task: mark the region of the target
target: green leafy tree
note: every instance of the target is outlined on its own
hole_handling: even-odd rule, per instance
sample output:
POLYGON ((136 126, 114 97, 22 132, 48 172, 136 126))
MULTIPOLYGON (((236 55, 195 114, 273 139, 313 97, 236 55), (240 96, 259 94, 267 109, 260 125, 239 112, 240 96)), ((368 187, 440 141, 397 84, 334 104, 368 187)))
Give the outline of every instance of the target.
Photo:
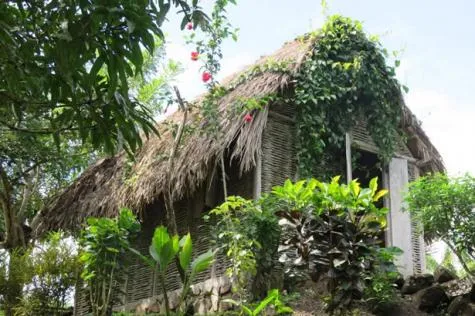
POLYGON ((56 161, 57 151, 52 150, 54 144, 59 150, 71 145, 88 144, 93 148, 101 148, 110 154, 122 148, 133 152, 142 142, 141 133, 148 135, 155 131, 152 111, 130 91, 129 78, 142 74, 144 65, 143 47, 152 55, 155 48, 155 36, 163 39, 162 25, 173 6, 183 15, 182 29, 189 20, 198 26, 206 27, 208 19, 195 1, 178 0, 160 1, 156 4, 152 1, 64 1, 54 0, 50 1, 4 1, 0 3, 0 129, 1 148, 0 155, 0 200, 3 213, 5 230, 2 246, 8 249, 24 246, 27 241, 22 226, 22 213, 19 209, 22 204, 20 191, 29 189, 37 167, 51 161, 56 161))
POLYGON ((23 296, 19 305, 15 307, 15 315, 48 315, 60 313, 64 311, 72 296, 81 267, 78 255, 72 240, 68 240, 66 234, 59 232, 52 232, 45 239, 35 245, 28 253, 29 264, 21 266, 25 270, 29 277, 26 281, 25 289, 23 296))
POLYGON ((475 219, 475 177, 468 174, 460 177, 452 177, 442 174, 436 174, 421 178, 410 184, 409 191, 406 197, 409 211, 421 222, 424 230, 424 235, 427 241, 440 240, 444 241, 452 252, 456 255, 459 261, 467 273, 473 276, 474 272, 469 267, 469 262, 475 259, 475 219))
MULTIPOLYGON (((154 113, 166 96, 156 92, 165 86, 177 68, 176 64, 170 64, 164 69, 156 68, 154 56, 164 48, 156 43, 163 43, 162 25, 171 12, 176 11, 182 16, 181 29, 190 21, 198 28, 207 29, 209 20, 195 0, 135 1, 59 1, 8 1, 0 2, 0 233, 0 247, 12 252, 16 249, 27 249, 30 237, 30 230, 27 224, 43 205, 43 201, 74 179, 86 166, 104 152, 111 154, 123 149, 131 153, 141 145, 143 137, 155 132, 154 113)), ((18 300, 23 285, 14 286, 19 292, 10 298, 18 300)))

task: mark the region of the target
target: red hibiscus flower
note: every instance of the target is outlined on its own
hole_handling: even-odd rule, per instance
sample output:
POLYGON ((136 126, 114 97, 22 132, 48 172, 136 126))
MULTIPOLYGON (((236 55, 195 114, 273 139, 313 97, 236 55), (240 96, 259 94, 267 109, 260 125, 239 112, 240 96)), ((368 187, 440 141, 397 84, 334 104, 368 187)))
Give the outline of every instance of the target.
POLYGON ((194 51, 192 52, 191 53, 191 60, 195 61, 198 60, 199 54, 198 52, 194 51))
POLYGON ((186 24, 186 28, 189 30, 192 30, 193 28, 193 24, 190 22, 186 24))
POLYGON ((250 115, 249 113, 244 116, 244 121, 248 123, 252 121, 253 119, 252 115, 250 115))
POLYGON ((202 77, 202 81, 206 83, 207 82, 212 78, 212 76, 208 71, 204 71, 206 72, 203 72, 202 77))

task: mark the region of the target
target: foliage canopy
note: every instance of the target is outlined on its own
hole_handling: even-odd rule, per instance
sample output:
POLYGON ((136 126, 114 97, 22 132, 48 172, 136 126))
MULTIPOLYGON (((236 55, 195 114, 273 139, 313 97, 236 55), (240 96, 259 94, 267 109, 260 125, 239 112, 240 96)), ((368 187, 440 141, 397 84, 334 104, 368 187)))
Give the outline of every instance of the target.
POLYGON ((467 174, 459 177, 450 177, 444 174, 435 174, 420 178, 410 184, 409 191, 406 197, 409 211, 422 223, 425 239, 429 241, 440 239, 444 241, 449 247, 455 253, 467 272, 473 274, 468 268, 467 263, 475 259, 475 210, 475 177, 467 174))

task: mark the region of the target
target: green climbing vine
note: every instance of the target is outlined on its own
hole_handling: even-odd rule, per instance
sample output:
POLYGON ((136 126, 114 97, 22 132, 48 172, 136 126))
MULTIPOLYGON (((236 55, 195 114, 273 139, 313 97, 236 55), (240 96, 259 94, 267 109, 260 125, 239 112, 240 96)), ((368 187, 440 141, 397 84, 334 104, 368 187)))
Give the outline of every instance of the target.
POLYGON ((383 160, 387 160, 393 153, 399 137, 399 122, 401 115, 401 87, 395 77, 395 67, 386 64, 387 52, 376 39, 369 39, 363 31, 361 23, 341 16, 332 16, 319 32, 310 35, 315 41, 311 55, 306 59, 296 77, 294 102, 297 106, 298 157, 300 174, 308 177, 328 145, 342 146, 346 132, 362 117, 366 119, 369 132, 380 149, 383 160))
MULTIPOLYGON (((296 105, 298 146, 297 151, 300 175, 304 177, 311 176, 314 168, 323 159, 324 153, 332 148, 343 148, 345 135, 358 121, 365 118, 369 132, 380 151, 381 158, 385 162, 391 157, 401 136, 399 126, 402 109, 401 89, 408 89, 397 82, 395 70, 399 63, 396 59, 394 66, 388 65, 387 60, 388 54, 376 37, 367 37, 360 22, 342 16, 330 16, 321 30, 306 35, 298 39, 305 43, 309 41, 314 43, 307 57, 296 73, 289 70, 295 61, 291 60, 277 61, 270 59, 263 63, 255 65, 237 77, 225 86, 216 83, 212 77, 209 83, 209 92, 201 102, 200 114, 210 129, 219 129, 218 106, 220 100, 243 83, 266 72, 285 73, 293 77, 295 91, 293 95, 284 97, 275 93, 260 97, 237 98, 228 110, 231 115, 259 110, 269 103, 282 102, 296 105)), ((213 69, 213 60, 208 58, 212 55, 208 51, 206 69, 213 69)), ((207 52, 201 41, 198 46, 199 55, 207 52)), ((245 117, 249 122, 253 117, 245 117)))

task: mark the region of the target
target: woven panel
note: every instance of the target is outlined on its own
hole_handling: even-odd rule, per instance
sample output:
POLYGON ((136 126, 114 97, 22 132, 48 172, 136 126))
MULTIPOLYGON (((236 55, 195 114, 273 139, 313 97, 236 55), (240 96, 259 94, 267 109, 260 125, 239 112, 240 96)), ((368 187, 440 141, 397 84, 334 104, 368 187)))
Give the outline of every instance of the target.
MULTIPOLYGON (((154 272, 152 268, 144 263, 140 258, 134 258, 129 268, 128 269, 129 273, 127 281, 125 301, 128 303, 137 301, 148 297, 152 295, 153 287, 153 278, 154 272)), ((149 256, 148 250, 150 245, 151 235, 150 231, 142 229, 142 234, 138 240, 134 243, 134 247, 144 255, 149 256)))
MULTIPOLYGON (((412 254, 413 258, 413 265, 414 273, 421 273, 425 272, 425 262, 424 258, 425 254, 425 250, 423 236, 420 232, 422 232, 422 224, 412 216, 411 221, 411 239, 413 251, 412 254)), ((413 181, 417 179, 419 174, 418 168, 413 164, 409 162, 408 167, 409 182, 413 181)))
POLYGON ((262 162, 262 191, 267 192, 271 191, 272 187, 278 185, 282 185, 287 178, 294 179, 296 174, 295 124, 287 120, 274 116, 269 113, 268 121, 263 134, 263 141, 262 145, 263 149, 262 162))
MULTIPOLYGON (((369 133, 367 127, 367 122, 364 120, 360 120, 353 128, 351 133, 353 141, 358 141, 365 144, 369 148, 374 148, 376 151, 378 147, 369 133)), ((411 153, 407 147, 401 139, 398 144, 395 150, 397 154, 408 157, 412 157, 411 153)))
POLYGON ((88 294, 87 290, 83 287, 83 283, 81 279, 79 279, 76 288, 74 307, 74 315, 77 316, 85 315, 91 312, 91 308, 90 307, 88 294))
POLYGON ((409 182, 415 181, 418 177, 418 171, 416 166, 412 163, 408 163, 408 172, 409 182))
POLYGON ((295 107, 295 106, 284 104, 271 104, 270 107, 270 109, 272 112, 280 114, 292 119, 295 118, 295 112, 296 114, 295 107))
MULTIPOLYGON (((212 245, 210 240, 211 236, 211 232, 210 228, 213 223, 206 223, 201 217, 194 219, 195 224, 192 229, 193 247, 193 259, 211 249, 212 245)), ((194 283, 205 281, 211 277, 211 268, 207 269, 207 270, 200 273, 196 276, 194 283)))

